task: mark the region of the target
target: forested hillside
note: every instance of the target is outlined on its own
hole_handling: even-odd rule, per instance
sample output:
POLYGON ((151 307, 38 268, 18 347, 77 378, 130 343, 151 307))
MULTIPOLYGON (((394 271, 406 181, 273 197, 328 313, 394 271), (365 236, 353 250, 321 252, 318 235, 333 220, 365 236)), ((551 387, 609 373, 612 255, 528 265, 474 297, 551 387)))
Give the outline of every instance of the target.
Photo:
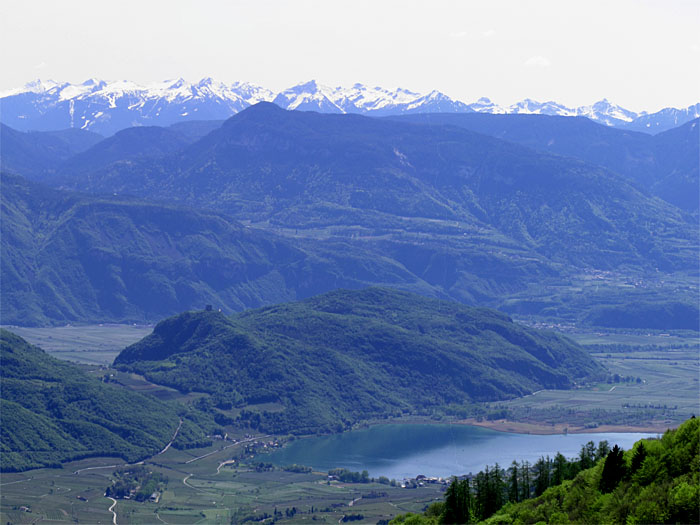
POLYGON ((680 208, 692 212, 698 210, 699 200, 695 198, 700 191, 700 179, 698 157, 700 153, 700 141, 698 137, 700 121, 696 119, 657 135, 617 129, 596 123, 586 118, 542 115, 519 115, 475 113, 461 114, 434 113, 388 117, 397 120, 433 126, 450 125, 470 130, 529 147, 538 151, 581 159, 589 163, 605 167, 624 176, 638 186, 680 208))
POLYGON ((105 138, 97 133, 79 129, 67 129, 59 131, 27 132, 21 132, 0 123, 0 142, 2 146, 0 153, 0 169, 38 180, 47 179, 55 176, 63 162, 101 142, 105 138))
POLYGON ((153 322, 182 311, 214 304, 230 312, 324 292, 339 286, 355 288, 374 283, 409 287, 426 294, 439 293, 394 260, 337 242, 314 245, 289 240, 251 228, 219 214, 113 196, 95 197, 52 189, 9 174, 2 174, 1 263, 2 267, 0 316, 6 324, 34 325, 76 321, 153 322))
MULTIPOLYGON (((675 207, 641 193, 617 173, 583 161, 541 153, 522 146, 455 127, 422 125, 350 115, 326 115, 310 112, 285 111, 270 103, 261 103, 244 110, 182 152, 162 159, 109 166, 88 175, 67 176, 63 184, 81 190, 137 194, 146 198, 216 209, 236 217, 284 229, 307 230, 332 228, 347 232, 349 228, 365 235, 382 235, 397 229, 429 234, 436 224, 446 228, 445 220, 472 243, 481 244, 486 252, 497 252, 500 246, 511 244, 573 267, 589 266, 607 270, 624 265, 669 271, 690 268, 695 258, 687 248, 696 230, 695 222, 675 207)), ((457 239, 445 239, 453 248, 457 239)))
MULTIPOLYGON (((643 328, 696 328, 697 221, 688 213, 649 194, 652 186, 693 181, 693 124, 652 137, 606 128, 584 120, 487 116, 509 133, 488 130, 504 138, 520 137, 528 147, 442 123, 430 125, 349 115, 332 115, 284 110, 264 102, 244 110, 224 123, 190 122, 167 128, 129 128, 60 163, 60 177, 50 177, 51 184, 99 196, 49 189, 3 174, 2 266, 3 318, 7 323, 44 324, 71 321, 151 322, 210 303, 228 312, 307 297, 333 289, 386 285, 469 304, 500 308, 514 315, 537 315, 549 321, 629 328, 630 321, 609 313, 639 302, 650 306, 633 323, 643 328), (683 311, 681 324, 652 312, 683 311), (578 154, 583 161, 549 153, 578 154)), ((40 150, 16 151, 12 141, 3 144, 3 158, 43 158, 40 150)), ((22 144, 32 134, 19 134, 22 144)))
POLYGON ((574 524, 626 523, 631 524, 669 523, 691 524, 700 522, 700 420, 692 418, 676 429, 667 431, 661 439, 639 440, 631 450, 623 451, 616 446, 601 455, 590 442, 590 452, 585 446, 576 460, 568 461, 559 454, 552 460, 544 458, 532 467, 514 462, 506 472, 497 465, 480 473, 472 480, 454 480, 448 489, 444 503, 433 504, 424 515, 409 514, 396 517, 391 524, 431 525, 461 523, 483 523, 494 525, 547 523, 552 524, 574 524))
POLYGON ((105 382, 103 377, 87 374, 76 365, 56 359, 8 331, 0 329, 0 371, 1 387, 0 464, 2 471, 18 471, 41 467, 58 467, 62 462, 93 456, 110 456, 133 462, 155 454, 175 437, 174 446, 191 446, 210 442, 206 436, 214 427, 207 419, 191 414, 183 407, 168 404, 105 382))
POLYGON ((545 388, 572 388, 579 382, 601 377, 604 370, 573 342, 552 333, 534 331, 513 323, 507 316, 492 310, 473 308, 388 289, 371 288, 359 291, 340 290, 298 302, 247 311, 229 318, 218 312, 188 312, 157 324, 152 335, 125 349, 115 360, 115 366, 145 375, 149 380, 185 391, 202 391, 212 394, 211 412, 224 415, 227 409, 265 403, 274 404, 265 409, 240 414, 242 422, 267 431, 292 431, 298 433, 340 431, 361 420, 393 416, 457 404, 514 397, 545 388))

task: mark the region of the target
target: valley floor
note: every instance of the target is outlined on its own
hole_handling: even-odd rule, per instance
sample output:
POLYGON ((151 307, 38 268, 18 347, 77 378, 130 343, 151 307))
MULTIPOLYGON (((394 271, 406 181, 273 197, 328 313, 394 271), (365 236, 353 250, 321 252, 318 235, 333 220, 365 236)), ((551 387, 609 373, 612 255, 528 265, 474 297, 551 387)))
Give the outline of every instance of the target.
POLYGON ((249 438, 236 445, 221 441, 208 448, 185 451, 171 449, 145 462, 145 467, 168 478, 167 484, 155 501, 138 502, 132 499, 113 499, 105 496, 105 492, 116 469, 114 458, 93 458, 67 464, 61 469, 40 469, 19 473, 3 474, 0 480, 0 522, 5 523, 34 523, 47 520, 53 523, 182 524, 202 523, 225 524, 249 521, 258 522, 276 514, 276 523, 340 523, 345 516, 354 516, 359 523, 374 523, 401 513, 421 511, 424 506, 443 497, 444 484, 430 484, 412 489, 377 483, 344 483, 329 480, 327 474, 319 472, 297 473, 278 469, 267 470, 232 459, 244 452, 245 446, 264 438, 249 438))
MULTIPOLYGON (((259 469, 252 460, 245 446, 264 438, 240 434, 238 442, 217 440, 213 446, 204 449, 178 450, 171 448, 145 462, 146 467, 167 477, 169 481, 156 501, 111 500, 104 496, 118 461, 108 458, 93 458, 67 464, 61 469, 40 469, 19 473, 5 473, 0 479, 0 522, 18 524, 49 520, 55 523, 219 523, 242 522, 245 518, 259 520, 276 515, 276 522, 342 523, 344 517, 355 516, 357 523, 373 523, 406 512, 419 512, 430 502, 443 499, 443 484, 429 484, 413 489, 376 483, 343 483, 329 480, 326 473, 259 469)), ((603 340, 622 346, 589 346, 594 356, 609 368, 611 381, 570 391, 541 391, 515 400, 484 404, 488 417, 464 419, 457 422, 508 432, 543 434, 587 432, 661 432, 700 412, 698 400, 700 370, 697 337, 691 334, 665 339, 654 336, 650 343, 638 334, 628 337, 616 334, 603 340)), ((106 366, 112 351, 143 336, 147 327, 104 326, 17 330, 31 342, 42 346, 51 354, 87 364, 106 366)), ((175 396, 176 392, 158 387, 155 393, 161 397, 175 396)), ((132 387, 142 391, 154 386, 134 380, 132 387)))

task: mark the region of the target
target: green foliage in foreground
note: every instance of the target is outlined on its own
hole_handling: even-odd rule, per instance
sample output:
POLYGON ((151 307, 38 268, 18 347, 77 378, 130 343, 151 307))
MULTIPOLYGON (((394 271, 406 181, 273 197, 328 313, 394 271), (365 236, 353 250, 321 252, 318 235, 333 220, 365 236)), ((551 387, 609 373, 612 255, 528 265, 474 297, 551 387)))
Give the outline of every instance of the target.
POLYGON ((160 451, 172 438, 182 417, 183 423, 174 446, 190 446, 207 442, 206 432, 189 418, 184 409, 105 383, 83 371, 76 365, 58 360, 6 330, 0 330, 1 387, 0 466, 2 471, 18 471, 42 467, 59 467, 62 462, 93 456, 113 456, 128 461, 137 461, 160 451))
POLYGON ((212 394, 211 412, 254 404, 275 403, 277 411, 243 410, 239 417, 246 425, 266 431, 308 433, 343 430, 356 422, 377 417, 398 416, 431 407, 515 397, 544 388, 569 388, 579 381, 600 375, 604 370, 576 344, 560 336, 522 327, 500 312, 474 308, 389 289, 371 288, 360 291, 335 291, 302 301, 245 312, 229 319, 218 312, 189 312, 158 323, 152 335, 125 349, 114 362, 117 367, 145 375, 150 381, 186 391, 196 390, 212 394))
POLYGON ((508 483, 501 484, 501 496, 504 500, 512 499, 489 517, 483 515, 479 500, 479 485, 476 479, 470 484, 467 480, 453 482, 446 494, 445 502, 432 505, 423 515, 411 514, 398 516, 390 523, 395 524, 428 525, 483 522, 492 525, 526 524, 611 523, 641 524, 650 523, 700 523, 700 419, 692 418, 675 430, 668 430, 660 440, 639 440, 631 450, 624 452, 616 447, 609 451, 604 461, 600 461, 594 466, 578 473, 573 479, 564 481, 547 489, 539 496, 521 501, 513 500, 508 483))

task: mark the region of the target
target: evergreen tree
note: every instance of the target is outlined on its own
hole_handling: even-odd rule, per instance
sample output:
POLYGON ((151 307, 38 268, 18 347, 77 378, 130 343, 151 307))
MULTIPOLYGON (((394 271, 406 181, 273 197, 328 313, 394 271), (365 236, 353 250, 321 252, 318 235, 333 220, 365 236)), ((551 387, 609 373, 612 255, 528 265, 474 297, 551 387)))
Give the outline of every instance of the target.
POLYGON ((595 455, 596 449, 595 445, 593 441, 589 441, 589 442, 582 446, 579 456, 579 470, 584 470, 589 468, 593 466, 595 459, 595 455))
POLYGON ((643 463, 647 456, 647 452, 643 441, 640 441, 634 451, 631 461, 630 471, 630 475, 635 473, 636 471, 640 469, 643 463))
POLYGON ((552 477, 551 481, 551 485, 555 486, 561 484, 565 479, 569 479, 568 470, 568 462, 562 454, 558 452, 555 457, 553 463, 552 477))
POLYGON ((521 468, 522 474, 522 493, 521 500, 528 499, 531 497, 531 488, 530 465, 526 459, 522 464, 521 468))
POLYGON ((517 462, 514 460, 511 465, 510 470, 509 486, 508 495, 508 500, 511 502, 516 502, 520 501, 520 491, 518 481, 518 475, 519 475, 517 462))
POLYGON ((487 465, 484 470, 479 472, 474 478, 475 500, 475 506, 476 516, 478 520, 483 520, 486 515, 486 510, 488 507, 488 487, 487 489, 488 481, 489 468, 487 465))
POLYGON ((550 485, 550 475, 551 461, 548 455, 547 458, 541 457, 535 465, 536 476, 535 481, 535 495, 540 496, 550 485))
POLYGON ((504 494, 505 492, 505 484, 502 471, 497 462, 490 474, 489 485, 491 504, 493 509, 489 515, 490 515, 501 507, 505 502, 504 494))
POLYGON ((454 477, 446 492, 444 509, 444 513, 442 517, 442 522, 448 524, 464 524, 471 523, 471 510, 472 504, 470 487, 467 479, 461 481, 454 477))
POLYGON ((600 483, 600 490, 604 493, 612 492, 625 475, 625 466, 623 452, 616 444, 606 457, 600 483))
POLYGON ((599 442, 595 457, 595 462, 606 457, 610 451, 609 444, 607 440, 603 440, 599 442))

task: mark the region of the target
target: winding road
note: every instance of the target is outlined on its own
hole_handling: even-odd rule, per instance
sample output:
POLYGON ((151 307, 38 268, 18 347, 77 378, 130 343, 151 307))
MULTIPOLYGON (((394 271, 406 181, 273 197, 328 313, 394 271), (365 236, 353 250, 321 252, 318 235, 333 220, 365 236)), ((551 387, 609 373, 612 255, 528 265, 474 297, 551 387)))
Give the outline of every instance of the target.
MULTIPOLYGON (((130 464, 128 463, 119 464, 103 466, 89 467, 77 470, 72 473, 78 475, 79 474, 86 471, 93 470, 110 468, 114 468, 123 466, 138 465, 144 464, 145 459, 142 461, 130 464)), ((175 440, 184 421, 180 417, 179 424, 172 437, 169 443, 159 452, 152 457, 152 458, 162 454, 168 450, 171 446, 175 440)))
POLYGON ((107 497, 107 499, 110 499, 113 503, 109 508, 108 510, 113 514, 113 525, 117 525, 117 516, 116 511, 113 510, 117 504, 117 500, 111 497, 107 497))
POLYGON ((213 451, 208 453, 201 456, 196 457, 185 462, 185 464, 189 464, 217 453, 232 447, 245 443, 272 436, 270 435, 264 435, 262 436, 253 437, 240 441, 238 441, 232 444, 213 451))

